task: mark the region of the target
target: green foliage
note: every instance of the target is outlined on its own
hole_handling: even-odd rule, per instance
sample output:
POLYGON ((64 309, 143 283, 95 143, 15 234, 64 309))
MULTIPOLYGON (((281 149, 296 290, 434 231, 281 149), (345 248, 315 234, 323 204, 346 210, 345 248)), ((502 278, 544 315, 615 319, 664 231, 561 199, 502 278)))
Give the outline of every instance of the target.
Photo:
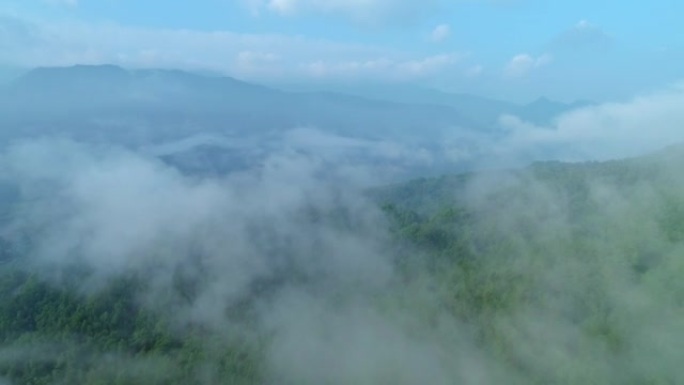
MULTIPOLYGON (((439 203, 420 204, 401 195, 416 188, 409 184, 402 193, 390 197, 384 209, 395 224, 394 234, 416 246, 407 253, 429 268, 429 279, 437 286, 441 304, 457 319, 472 327, 482 349, 490 352, 522 379, 521 383, 556 384, 664 384, 677 383, 683 379, 672 357, 682 339, 677 325, 684 321, 684 286, 679 283, 684 263, 684 174, 660 156, 647 158, 597 163, 566 164, 554 162, 536 164, 525 170, 502 172, 494 177, 483 175, 452 195, 476 197, 470 201, 459 198, 444 198, 445 185, 434 181, 439 203), (642 337, 644 330, 659 324, 660 339, 642 337)), ((412 279, 417 283, 426 280, 420 273, 412 279)), ((423 179, 419 186, 431 185, 423 179)))
MULTIPOLYGON (((583 164, 537 163, 525 170, 420 180, 373 192, 390 224, 398 274, 397 285, 369 300, 388 316, 400 318, 408 314, 418 320, 413 326, 418 334, 427 335, 447 318, 469 332, 475 342, 466 346, 491 358, 513 384, 675 384, 684 380, 677 369, 681 358, 684 292, 684 176, 659 157, 583 164)), ((134 278, 120 277, 95 294, 84 295, 77 285, 55 286, 6 262, 0 269, 0 376, 18 384, 260 384, 267 374, 264 353, 270 337, 263 332, 247 337, 240 333, 213 334, 199 327, 175 328, 165 313, 143 308, 136 297, 143 282, 134 278)), ((356 226, 350 213, 339 211, 330 212, 304 212, 302 220, 352 231, 356 226)), ((251 308, 248 298, 233 311, 242 322, 251 308)), ((180 292, 191 286, 180 281, 180 292)))
POLYGON ((231 384, 247 384, 258 383, 255 347, 236 342, 209 346, 201 335, 176 333, 155 314, 143 310, 136 301, 134 290, 138 285, 128 279, 117 280, 96 295, 86 296, 68 288, 54 286, 20 270, 5 267, 0 274, 0 291, 4 294, 0 299, 0 374, 17 384, 175 384, 193 383, 200 374, 214 377, 231 384))

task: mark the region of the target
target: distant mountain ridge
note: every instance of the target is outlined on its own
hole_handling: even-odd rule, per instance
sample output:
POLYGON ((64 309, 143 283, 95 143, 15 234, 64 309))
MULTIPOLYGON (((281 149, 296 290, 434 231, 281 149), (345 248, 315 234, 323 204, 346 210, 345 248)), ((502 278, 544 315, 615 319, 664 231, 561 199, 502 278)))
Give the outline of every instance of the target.
MULTIPOLYGON (((253 105, 260 104, 273 110, 298 107, 311 109, 330 108, 331 104, 339 108, 335 115, 355 108, 391 110, 402 116, 407 108, 432 114, 433 120, 454 126, 478 130, 495 131, 501 115, 512 114, 537 124, 544 124, 563 112, 589 104, 590 102, 562 103, 543 98, 529 104, 523 105, 466 94, 448 93, 427 88, 399 86, 325 89, 293 92, 242 81, 231 77, 201 75, 185 71, 168 69, 147 69, 129 70, 113 65, 77 65, 69 67, 41 67, 28 72, 5 87, 4 104, 16 111, 36 111, 36 107, 42 107, 43 112, 52 112, 80 110, 96 107, 121 108, 134 104, 136 108, 164 106, 182 110, 197 110, 226 109, 228 100, 243 111, 261 110, 253 105)), ((321 118, 307 122, 306 112, 289 113, 291 119, 302 124, 322 124, 321 118)))
POLYGON ((577 186, 589 180, 623 188, 631 188, 639 183, 644 183, 656 185, 674 183, 673 176, 678 176, 679 183, 684 183, 684 174, 681 170, 681 164, 684 164, 684 143, 680 143, 640 156, 602 161, 567 162, 559 161, 536 161, 523 168, 504 169, 447 174, 436 177, 424 177, 371 189, 369 193, 375 200, 381 203, 394 205, 423 213, 430 213, 448 204, 462 204, 467 197, 468 188, 478 179, 490 178, 498 181, 508 179, 533 180, 557 187, 577 186))
POLYGON ((65 121, 81 130, 96 129, 93 119, 124 120, 139 120, 144 126, 174 125, 176 131, 182 122, 184 134, 188 133, 188 126, 210 131, 219 130, 254 132, 302 126, 311 126, 355 136, 377 137, 388 136, 411 136, 420 137, 431 132, 449 130, 470 130, 481 131, 489 129, 470 120, 449 106, 399 103, 334 93, 303 93, 287 92, 226 77, 210 77, 177 70, 127 70, 113 65, 91 66, 80 66, 53 68, 40 68, 30 71, 4 88, 0 94, 0 112, 16 125, 33 127, 48 122, 53 126, 65 121))
MULTIPOLYGON (((219 147, 213 144, 184 148, 176 153, 164 154, 164 158, 186 170, 233 170, 252 167, 275 152, 289 150, 301 145, 290 143, 289 130, 312 129, 340 142, 337 151, 347 157, 361 158, 375 166, 380 164, 403 169, 408 168, 405 159, 410 158, 420 170, 413 169, 410 175, 425 175, 428 169, 444 171, 468 169, 488 156, 485 148, 508 134, 498 121, 502 114, 514 114, 534 122, 548 122, 558 114, 575 107, 543 99, 526 106, 464 94, 450 94, 434 90, 409 88, 392 92, 321 90, 286 90, 252 83, 224 76, 198 74, 172 69, 127 69, 112 65, 79 65, 68 67, 48 67, 31 70, 0 89, 0 147, 17 139, 56 136, 83 142, 123 146, 135 151, 203 136, 216 137, 231 145, 219 147), (350 139, 354 143, 363 143, 361 150, 346 146, 350 139)), ((330 148, 314 141, 307 141, 307 148, 325 157, 330 148)))
MULTIPOLYGON (((396 102, 441 105, 457 109, 460 113, 472 120, 486 126, 496 126, 501 115, 515 115, 524 120, 540 125, 547 125, 558 115, 571 110, 595 104, 587 100, 580 100, 570 103, 557 102, 545 97, 541 97, 534 101, 526 104, 517 104, 512 102, 484 97, 471 94, 446 92, 435 89, 420 86, 406 85, 372 84, 368 85, 336 86, 327 86, 299 88, 300 92, 327 89, 340 93, 354 95, 362 95, 367 98, 392 101, 396 102)), ((291 89, 298 89, 296 86, 291 89)))

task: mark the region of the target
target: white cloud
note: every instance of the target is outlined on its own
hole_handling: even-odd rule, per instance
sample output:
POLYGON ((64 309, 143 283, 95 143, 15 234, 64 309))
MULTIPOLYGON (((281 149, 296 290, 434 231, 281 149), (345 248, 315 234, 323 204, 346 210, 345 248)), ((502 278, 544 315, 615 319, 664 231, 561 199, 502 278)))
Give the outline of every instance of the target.
POLYGON ((304 14, 321 14, 338 16, 358 22, 369 24, 412 21, 436 11, 442 2, 441 0, 425 0, 420 2, 412 0, 243 0, 254 13, 258 14, 264 11, 273 13, 283 16, 292 16, 304 14))
POLYGON ((7 23, 10 36, 0 37, 0 65, 25 66, 23 67, 110 63, 130 67, 155 67, 213 71, 253 80, 294 80, 314 76, 318 77, 337 76, 353 77, 374 76, 379 80, 406 79, 435 75, 459 61, 462 55, 447 53, 427 57, 378 46, 336 42, 307 37, 270 34, 246 34, 223 31, 207 32, 203 31, 140 28, 109 24, 30 22, 18 19, 0 20, 1 27, 7 23))
POLYGON ((476 2, 498 7, 509 7, 520 3, 525 0, 376 0, 239 0, 250 9, 253 15, 259 15, 265 12, 287 17, 306 15, 331 15, 366 25, 391 24, 404 24, 414 22, 437 14, 455 2, 476 2))
POLYGON ((518 54, 511 59, 504 70, 505 75, 510 78, 517 78, 524 77, 533 70, 546 66, 552 62, 552 56, 548 54, 544 54, 537 57, 527 54, 518 54))
POLYGON ((431 40, 435 42, 441 42, 449 38, 449 37, 451 33, 451 29, 449 25, 447 24, 441 24, 436 26, 433 30, 431 34, 431 40))
POLYGON ((463 54, 454 53, 449 54, 443 54, 435 55, 416 60, 414 60, 398 63, 397 68, 403 73, 418 75, 424 75, 437 72, 451 65, 458 63, 463 58, 463 54))

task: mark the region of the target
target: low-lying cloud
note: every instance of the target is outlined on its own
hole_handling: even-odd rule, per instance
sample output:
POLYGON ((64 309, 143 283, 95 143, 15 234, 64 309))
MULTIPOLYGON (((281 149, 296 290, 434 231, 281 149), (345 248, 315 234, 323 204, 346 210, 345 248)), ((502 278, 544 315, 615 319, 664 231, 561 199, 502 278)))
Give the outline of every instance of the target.
POLYGON ((538 153, 545 152, 545 156, 565 160, 579 160, 616 158, 641 154, 684 141, 684 134, 680 128, 684 115, 680 107, 684 101, 684 87, 679 83, 662 90, 634 98, 627 101, 607 103, 580 108, 558 116, 549 127, 540 127, 513 116, 503 116, 500 122, 508 133, 498 147, 503 152, 538 153))
POLYGON ((403 384, 425 383, 448 384, 454 368, 438 336, 420 337, 426 333, 411 326, 418 318, 402 310, 393 315, 378 310, 377 301, 395 280, 392 250, 386 220, 377 207, 356 191, 349 175, 300 154, 286 152, 268 159, 262 168, 215 179, 198 180, 184 176, 158 160, 121 149, 45 139, 14 145, 2 154, 1 181, 19 187, 21 203, 15 220, 6 227, 5 235, 28 237, 22 249, 32 269, 57 285, 74 278, 68 272, 73 267, 85 268, 89 276, 79 285, 85 294, 105 288, 108 282, 131 275, 143 277, 146 285, 139 299, 151 309, 169 316, 180 332, 190 325, 198 325, 221 337, 231 325, 225 310, 249 298, 258 306, 257 327, 275 337, 266 355, 268 374, 281 383, 324 382, 333 384, 362 383, 393 380, 403 384), (178 278, 194 286, 194 294, 189 298, 176 291, 178 278))

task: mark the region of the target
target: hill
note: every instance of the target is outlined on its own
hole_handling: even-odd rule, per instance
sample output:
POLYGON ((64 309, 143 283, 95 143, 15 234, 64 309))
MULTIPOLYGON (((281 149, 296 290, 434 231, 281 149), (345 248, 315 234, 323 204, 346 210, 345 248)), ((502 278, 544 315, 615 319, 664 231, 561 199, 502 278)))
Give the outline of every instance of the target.
POLYGON ((96 140, 104 135, 104 131, 116 129, 117 142, 137 145, 162 140, 173 140, 199 131, 224 133, 255 134, 305 126, 320 127, 327 131, 365 138, 394 137, 418 138, 449 130, 483 130, 480 126, 466 118, 453 108, 439 105, 399 103, 333 93, 293 93, 248 83, 227 77, 213 77, 173 70, 127 70, 112 65, 94 66, 78 66, 59 68, 38 68, 27 73, 3 89, 0 96, 3 121, 16 127, 14 131, 3 133, 6 137, 54 132, 69 133, 78 138, 96 140))

